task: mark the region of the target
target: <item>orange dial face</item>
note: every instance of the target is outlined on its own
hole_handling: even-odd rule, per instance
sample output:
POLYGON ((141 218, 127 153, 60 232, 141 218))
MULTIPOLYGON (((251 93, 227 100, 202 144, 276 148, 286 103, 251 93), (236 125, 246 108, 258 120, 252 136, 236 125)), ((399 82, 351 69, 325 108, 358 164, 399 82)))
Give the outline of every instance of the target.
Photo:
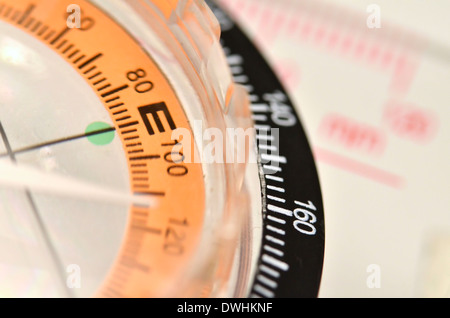
MULTIPOLYGON (((204 182, 201 163, 185 163, 182 154, 172 152, 174 146, 183 140, 171 140, 172 132, 177 128, 191 129, 182 105, 167 78, 149 55, 133 37, 104 12, 89 2, 82 0, 76 1, 82 12, 79 27, 68 27, 68 7, 74 2, 70 0, 44 0, 34 1, 0 0, 0 20, 26 33, 44 44, 77 72, 79 77, 88 84, 110 116, 115 134, 121 141, 128 166, 129 181, 132 195, 153 197, 156 203, 150 207, 131 204, 128 209, 128 222, 122 242, 116 258, 94 296, 107 297, 146 297, 157 296, 169 286, 173 286, 177 278, 183 271, 196 249, 203 224, 205 200, 204 182)), ((189 144, 195 145, 193 138, 189 144)))

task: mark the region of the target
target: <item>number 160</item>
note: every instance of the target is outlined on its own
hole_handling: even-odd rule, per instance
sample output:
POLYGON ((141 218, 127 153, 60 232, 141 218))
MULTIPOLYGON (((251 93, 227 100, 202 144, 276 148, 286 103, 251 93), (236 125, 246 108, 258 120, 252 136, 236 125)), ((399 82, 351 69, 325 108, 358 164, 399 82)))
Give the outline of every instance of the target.
POLYGON ((316 211, 316 208, 312 202, 308 200, 308 204, 297 201, 293 201, 302 208, 296 208, 293 212, 293 214, 296 219, 293 223, 295 229, 303 234, 310 235, 315 235, 316 231, 314 224, 317 220, 316 215, 311 211, 316 211))

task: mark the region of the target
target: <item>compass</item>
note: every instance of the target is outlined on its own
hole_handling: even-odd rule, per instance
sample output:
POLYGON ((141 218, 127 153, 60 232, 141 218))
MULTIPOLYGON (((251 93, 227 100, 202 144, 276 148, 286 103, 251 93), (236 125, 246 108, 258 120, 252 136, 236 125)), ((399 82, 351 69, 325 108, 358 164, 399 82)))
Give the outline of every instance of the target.
POLYGON ((258 52, 240 30, 216 4, 199 1, 77 1, 16 1, 0 0, 0 81, 1 185, 0 294, 8 297, 316 297, 319 289, 324 247, 323 208, 315 165, 300 120, 283 88, 258 52))

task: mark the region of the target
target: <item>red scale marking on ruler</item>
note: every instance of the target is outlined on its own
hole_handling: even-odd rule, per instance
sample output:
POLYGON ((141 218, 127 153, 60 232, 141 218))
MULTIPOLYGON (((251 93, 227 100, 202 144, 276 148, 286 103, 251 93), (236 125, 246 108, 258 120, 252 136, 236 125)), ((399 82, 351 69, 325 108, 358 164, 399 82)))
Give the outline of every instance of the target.
MULTIPOLYGON (((400 28, 384 25, 390 32, 390 41, 384 41, 382 35, 376 34, 379 30, 365 30, 361 25, 362 20, 364 24, 367 18, 362 15, 354 13, 346 9, 335 7, 321 11, 320 2, 302 1, 293 2, 285 1, 277 2, 256 0, 220 0, 225 7, 239 18, 248 21, 257 26, 258 33, 255 39, 256 43, 264 47, 274 44, 278 37, 283 37, 302 44, 312 45, 318 48, 327 50, 328 54, 337 54, 342 57, 367 66, 377 68, 390 76, 390 95, 400 100, 408 93, 419 65, 418 61, 425 45, 415 45, 416 51, 398 51, 397 39, 405 39, 411 43, 420 41, 414 35, 406 32, 400 28), (353 32, 348 30, 358 30, 353 32)), ((401 188, 405 184, 403 178, 387 171, 359 162, 331 151, 315 147, 315 153, 316 159, 334 166, 395 188, 401 188)), ((280 76, 290 88, 294 88, 298 83, 300 69, 294 65, 287 72, 286 61, 278 61, 276 65, 280 76)), ((386 120, 391 126, 391 130, 397 129, 397 134, 400 129, 398 125, 392 128, 393 123, 386 120)))
MULTIPOLYGON (((319 10, 321 4, 300 0, 294 4, 286 1, 275 4, 271 1, 231 0, 220 1, 236 16, 248 20, 258 21, 258 29, 262 31, 255 40, 263 46, 272 45, 277 36, 291 37, 293 41, 306 42, 327 49, 329 53, 336 53, 350 58, 354 58, 370 66, 380 67, 380 70, 393 74, 391 88, 396 93, 407 94, 418 66, 414 58, 402 52, 400 56, 395 56, 395 47, 391 46, 382 50, 379 43, 370 45, 357 40, 354 34, 344 34, 344 30, 337 31, 329 27, 327 21, 335 22, 333 17, 320 19, 317 15, 322 15, 327 13, 319 10), (308 20, 298 19, 306 14, 310 15, 308 20), (394 59, 397 63, 391 63, 394 59)), ((365 17, 335 6, 331 11, 347 25, 360 25, 361 21, 365 21, 365 17)), ((405 36, 405 31, 394 29, 398 38, 405 36)), ((409 40, 413 41, 414 37, 409 35, 409 40)))

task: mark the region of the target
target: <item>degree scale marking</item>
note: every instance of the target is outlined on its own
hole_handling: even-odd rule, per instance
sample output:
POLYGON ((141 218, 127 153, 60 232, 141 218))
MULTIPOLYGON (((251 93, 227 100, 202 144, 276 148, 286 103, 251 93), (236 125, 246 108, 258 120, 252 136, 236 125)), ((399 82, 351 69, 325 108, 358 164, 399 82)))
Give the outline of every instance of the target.
POLYGON ((200 164, 185 164, 190 173, 182 177, 170 177, 167 173, 169 163, 160 158, 170 149, 163 145, 171 142, 169 129, 164 133, 159 132, 150 139, 138 113, 137 107, 163 101, 168 105, 171 116, 178 127, 190 128, 185 114, 170 84, 161 71, 134 39, 102 11, 89 2, 83 0, 78 3, 83 9, 83 15, 95 18, 95 25, 87 31, 66 28, 63 17, 71 1, 62 0, 57 2, 46 0, 27 5, 10 0, 2 0, 0 4, 0 19, 17 27, 45 43, 67 61, 90 85, 109 112, 118 136, 122 142, 125 154, 128 160, 130 180, 133 195, 152 196, 160 196, 161 204, 156 215, 138 204, 130 205, 129 222, 121 251, 104 284, 95 296, 114 296, 141 295, 144 286, 145 296, 155 295, 174 276, 174 272, 183 270, 183 263, 189 259, 197 244, 203 221, 204 195, 202 170, 200 164), (164 243, 163 233, 168 225, 170 216, 176 218, 175 214, 181 212, 181 216, 189 220, 189 227, 185 229, 184 253, 174 258, 161 252, 161 247, 164 243), (145 69, 155 86, 151 94, 137 96, 132 82, 127 82, 126 74, 139 68, 145 69), (116 34, 113 41, 104 37, 105 32, 116 34), (146 229, 153 229, 143 231, 141 226, 133 226, 137 221, 147 225, 146 229), (151 180, 157 181, 155 190, 149 185, 151 180), (142 148, 128 149, 130 143, 142 148), (151 254, 140 251, 159 251, 151 254), (132 245, 134 253, 129 252, 132 245), (197 202, 194 207, 190 202, 197 202), (144 283, 151 280, 152 284, 144 283))

